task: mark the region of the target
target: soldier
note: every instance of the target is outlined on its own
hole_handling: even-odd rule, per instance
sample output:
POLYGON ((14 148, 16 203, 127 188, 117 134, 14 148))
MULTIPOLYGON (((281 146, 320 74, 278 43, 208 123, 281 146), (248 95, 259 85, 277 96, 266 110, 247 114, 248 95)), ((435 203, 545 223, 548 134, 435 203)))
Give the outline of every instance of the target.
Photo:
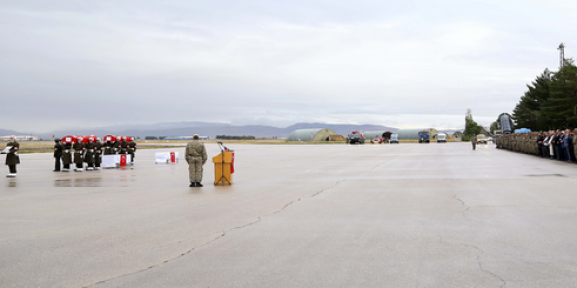
POLYGON ((128 143, 125 136, 122 136, 121 139, 120 146, 120 150, 119 154, 127 154, 128 152, 128 143))
POLYGON ((204 187, 201 183, 202 179, 203 166, 206 162, 208 158, 207 156, 206 149, 203 143, 199 141, 199 135, 195 134, 193 137, 193 141, 188 142, 187 146, 185 150, 185 158, 189 166, 189 179, 191 183, 188 187, 204 187))
POLYGON ((20 164, 20 161, 18 153, 19 151, 19 146, 20 146, 16 139, 16 136, 11 136, 11 141, 7 144, 6 148, 10 147, 7 152, 6 160, 5 164, 9 167, 9 174, 7 174, 7 177, 11 178, 16 177, 17 172, 16 165, 20 164))
POLYGON ((76 168, 73 170, 77 172, 82 172, 83 170, 83 159, 85 150, 85 146, 82 142, 82 137, 78 137, 74 145, 73 144, 74 152, 74 163, 76 164, 76 168))
POLYGON ((477 136, 478 135, 474 134, 470 136, 470 140, 472 144, 472 149, 475 150, 476 148, 477 140, 477 136))
POLYGON ((94 170, 95 156, 95 149, 94 140, 92 137, 88 137, 88 143, 85 144, 85 151, 84 160, 87 164, 87 166, 86 171, 90 171, 94 170))
POLYGON ((95 143, 94 142, 95 156, 95 170, 100 170, 100 166, 102 159, 102 145, 100 141, 100 138, 97 137, 95 143))
POLYGON ((113 145, 113 151, 114 153, 112 154, 119 154, 119 153, 121 149, 121 141, 120 143, 121 138, 120 137, 116 137, 116 139, 113 145))
POLYGON ((134 161, 136 148, 136 144, 133 138, 132 140, 132 137, 128 143, 128 149, 129 153, 131 156, 131 165, 133 165, 134 161))
POLYGON ((70 142, 65 142, 63 146, 63 155, 62 159, 63 163, 63 167, 62 172, 69 172, 70 166, 70 165, 72 162, 72 157, 71 153, 72 145, 70 142))
MULTIPOLYGON (((114 142, 110 141, 112 139, 110 139, 106 141, 105 140, 105 144, 104 155, 110 155, 115 154, 114 147, 114 142)), ((106 140, 106 138, 104 139, 106 140)))
POLYGON ((537 152, 538 153, 537 155, 541 157, 544 157, 543 150, 543 142, 545 138, 543 133, 541 132, 540 132, 537 137, 537 145, 538 149, 537 152))
POLYGON ((54 139, 55 143, 54 149, 55 167, 53 171, 54 172, 60 172, 61 170, 61 160, 63 149, 61 144, 60 143, 61 139, 57 138, 54 139))

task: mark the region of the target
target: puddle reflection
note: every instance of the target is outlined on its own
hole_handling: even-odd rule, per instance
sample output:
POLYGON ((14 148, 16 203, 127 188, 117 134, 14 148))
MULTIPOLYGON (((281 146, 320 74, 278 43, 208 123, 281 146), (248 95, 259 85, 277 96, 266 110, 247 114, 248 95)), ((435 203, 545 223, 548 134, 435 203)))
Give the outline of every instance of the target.
POLYGON ((65 179, 55 180, 54 183, 54 187, 102 187, 102 178, 81 178, 79 179, 65 179))
POLYGON ((19 186, 16 184, 19 182, 14 181, 11 181, 7 182, 7 187, 15 187, 19 186))

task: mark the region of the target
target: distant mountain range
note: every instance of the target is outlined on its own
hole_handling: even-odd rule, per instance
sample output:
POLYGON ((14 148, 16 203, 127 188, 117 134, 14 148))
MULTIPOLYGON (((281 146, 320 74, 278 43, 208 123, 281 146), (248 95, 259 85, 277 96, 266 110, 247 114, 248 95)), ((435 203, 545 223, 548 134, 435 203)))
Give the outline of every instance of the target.
MULTIPOLYGON (((147 136, 188 136, 196 134, 213 138, 217 135, 224 135, 241 136, 246 135, 254 136, 258 138, 268 138, 272 137, 287 138, 295 129, 322 128, 327 128, 332 130, 341 135, 346 135, 354 130, 366 132, 384 130, 396 132, 397 128, 375 125, 330 124, 324 123, 298 123, 285 128, 252 125, 244 126, 233 126, 229 124, 208 122, 167 122, 163 123, 134 125, 127 125, 93 128, 79 128, 64 130, 59 130, 48 133, 39 133, 34 135, 42 139, 50 139, 50 135, 54 135, 60 137, 67 135, 96 135, 101 137, 109 134, 118 135, 136 136, 143 138, 147 136)), ((0 135, 26 135, 30 133, 21 133, 14 131, 0 129, 0 135)))

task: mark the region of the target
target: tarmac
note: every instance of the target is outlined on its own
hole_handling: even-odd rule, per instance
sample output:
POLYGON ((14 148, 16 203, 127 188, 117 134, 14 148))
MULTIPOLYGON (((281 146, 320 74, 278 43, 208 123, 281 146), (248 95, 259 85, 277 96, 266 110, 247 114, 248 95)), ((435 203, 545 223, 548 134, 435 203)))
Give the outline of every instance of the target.
POLYGON ((469 142, 389 145, 237 145, 233 186, 214 186, 214 167, 210 159, 221 151, 216 145, 207 144, 209 160, 205 166, 203 188, 189 188, 187 162, 154 164, 154 153, 172 151, 184 153, 184 148, 138 150, 134 167, 87 172, 54 173, 52 154, 22 154, 17 179, 2 178, 0 185, 0 287, 525 287, 577 287, 577 165, 496 149, 494 144, 481 145, 473 152, 469 142))

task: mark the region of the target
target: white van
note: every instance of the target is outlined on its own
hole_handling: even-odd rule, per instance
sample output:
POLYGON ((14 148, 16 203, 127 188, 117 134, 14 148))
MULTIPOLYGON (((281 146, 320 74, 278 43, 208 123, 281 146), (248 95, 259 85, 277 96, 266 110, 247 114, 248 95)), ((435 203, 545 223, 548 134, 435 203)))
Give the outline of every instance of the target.
POLYGON ((446 143, 447 141, 446 142, 446 137, 447 135, 443 133, 439 133, 437 136, 437 142, 440 143, 446 143))

